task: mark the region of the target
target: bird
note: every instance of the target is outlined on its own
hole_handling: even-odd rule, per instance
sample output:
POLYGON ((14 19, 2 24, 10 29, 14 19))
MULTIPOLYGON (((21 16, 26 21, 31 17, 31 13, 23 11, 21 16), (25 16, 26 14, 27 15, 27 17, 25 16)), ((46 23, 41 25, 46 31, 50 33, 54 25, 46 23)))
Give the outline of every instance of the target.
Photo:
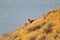
POLYGON ((28 22, 32 23, 32 22, 36 20, 28 19, 28 22))

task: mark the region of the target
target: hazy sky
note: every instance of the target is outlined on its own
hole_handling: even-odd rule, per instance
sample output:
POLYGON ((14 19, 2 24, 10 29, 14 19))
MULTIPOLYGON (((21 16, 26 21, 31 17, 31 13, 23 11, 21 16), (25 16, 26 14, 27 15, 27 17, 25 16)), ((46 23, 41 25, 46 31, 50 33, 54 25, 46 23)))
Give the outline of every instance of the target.
POLYGON ((0 35, 3 33, 11 32, 11 31, 16 29, 17 28, 22 27, 22 26, 28 18, 38 18, 39 17, 50 10, 55 8, 56 7, 60 7, 60 0, 0 0, 0 35))

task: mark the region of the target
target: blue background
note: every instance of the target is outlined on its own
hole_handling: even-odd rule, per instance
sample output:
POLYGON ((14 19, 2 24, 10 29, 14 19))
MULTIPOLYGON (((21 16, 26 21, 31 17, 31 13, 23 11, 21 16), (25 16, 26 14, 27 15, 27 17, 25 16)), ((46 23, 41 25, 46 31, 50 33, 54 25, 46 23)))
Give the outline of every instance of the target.
POLYGON ((48 12, 50 10, 55 8, 59 8, 60 6, 60 0, 0 0, 0 35, 3 33, 8 33, 16 29, 17 28, 18 28, 22 27, 28 18, 37 18, 42 16, 40 15, 44 15, 43 14, 48 12))

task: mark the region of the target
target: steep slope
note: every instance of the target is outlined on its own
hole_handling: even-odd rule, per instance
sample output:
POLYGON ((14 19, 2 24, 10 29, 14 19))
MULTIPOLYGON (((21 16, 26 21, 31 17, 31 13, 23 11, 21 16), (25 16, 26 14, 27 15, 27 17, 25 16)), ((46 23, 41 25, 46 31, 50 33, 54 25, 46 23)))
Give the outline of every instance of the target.
POLYGON ((60 9, 57 9, 49 12, 41 18, 40 18, 33 20, 28 19, 29 23, 26 23, 24 27, 17 29, 13 32, 12 33, 3 35, 0 39, 1 40, 60 40, 60 9))

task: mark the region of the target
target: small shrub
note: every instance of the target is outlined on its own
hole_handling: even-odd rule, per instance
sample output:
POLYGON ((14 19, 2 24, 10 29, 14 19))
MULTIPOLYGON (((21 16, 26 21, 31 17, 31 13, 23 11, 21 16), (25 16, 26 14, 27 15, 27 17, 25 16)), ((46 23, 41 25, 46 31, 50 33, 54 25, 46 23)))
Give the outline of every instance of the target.
POLYGON ((56 39, 58 36, 59 35, 55 35, 54 38, 56 39))
POLYGON ((29 32, 34 31, 41 28, 41 26, 39 24, 38 26, 34 27, 28 29, 29 32))
POLYGON ((53 24, 51 23, 50 22, 47 26, 46 30, 45 28, 44 30, 46 34, 53 32, 52 31, 53 24))
POLYGON ((46 24, 46 22, 43 22, 43 23, 34 27, 28 29, 29 32, 34 31, 41 28, 42 26, 46 24))
POLYGON ((51 23, 50 24, 49 22, 48 27, 53 27, 55 25, 51 23))
POLYGON ((33 36, 29 37, 29 40, 35 40, 36 38, 36 36, 33 36))
POLYGON ((47 23, 45 22, 44 22, 40 25, 43 26, 47 23))
POLYGON ((52 28, 46 28, 48 29, 44 29, 46 34, 47 34, 52 32, 52 28))
POLYGON ((38 40, 45 40, 45 36, 43 36, 38 40))
POLYGON ((14 38, 17 38, 18 36, 18 34, 14 35, 14 38))
POLYGON ((7 37, 10 35, 8 34, 2 34, 2 36, 7 37))

